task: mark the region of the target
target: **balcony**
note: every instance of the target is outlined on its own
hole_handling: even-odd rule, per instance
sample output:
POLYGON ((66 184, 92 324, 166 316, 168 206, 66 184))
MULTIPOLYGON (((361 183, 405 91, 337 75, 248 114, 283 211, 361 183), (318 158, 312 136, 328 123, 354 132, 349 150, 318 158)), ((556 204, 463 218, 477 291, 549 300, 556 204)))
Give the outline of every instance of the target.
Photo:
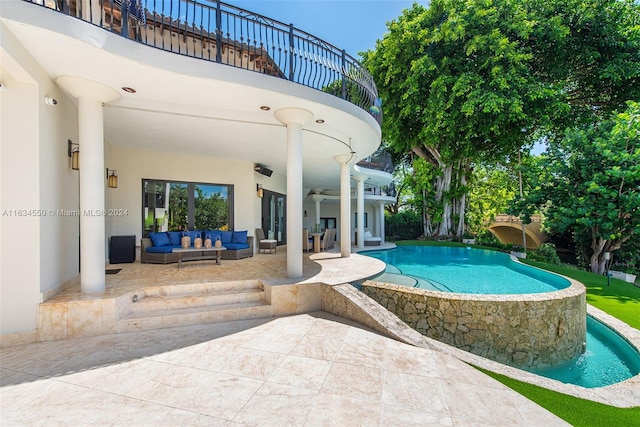
POLYGON ((334 95, 364 109, 381 124, 382 116, 376 86, 370 74, 359 62, 342 50, 293 26, 219 1, 162 0, 24 0, 90 23, 138 43, 177 54, 243 69, 283 79, 334 95))

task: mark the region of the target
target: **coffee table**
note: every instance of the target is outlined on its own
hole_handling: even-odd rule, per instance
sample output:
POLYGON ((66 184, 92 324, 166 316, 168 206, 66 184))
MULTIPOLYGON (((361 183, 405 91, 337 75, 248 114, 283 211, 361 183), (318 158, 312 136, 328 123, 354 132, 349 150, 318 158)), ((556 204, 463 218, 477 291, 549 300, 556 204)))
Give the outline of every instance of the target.
POLYGON ((218 266, 221 262, 221 252, 227 248, 225 247, 213 247, 211 248, 175 248, 171 251, 178 254, 178 268, 181 268, 183 259, 188 260, 194 260, 215 259, 218 266), (202 255, 203 252, 215 252, 215 258, 211 255, 202 255), (192 255, 196 253, 200 253, 200 255, 192 255))

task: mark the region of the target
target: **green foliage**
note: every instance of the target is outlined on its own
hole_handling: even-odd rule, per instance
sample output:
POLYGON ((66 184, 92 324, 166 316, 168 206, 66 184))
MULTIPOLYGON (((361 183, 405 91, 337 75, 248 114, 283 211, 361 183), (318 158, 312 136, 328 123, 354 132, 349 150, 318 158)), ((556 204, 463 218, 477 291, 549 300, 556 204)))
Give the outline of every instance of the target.
POLYGON ((421 218, 417 213, 410 211, 404 211, 397 214, 389 216, 385 218, 385 235, 389 237, 389 239, 402 239, 400 240, 414 239, 422 234, 422 222, 421 218))
POLYGON ((534 184, 532 190, 528 192, 524 202, 514 209, 530 213, 537 209, 543 209, 546 217, 545 226, 557 234, 572 229, 577 237, 577 244, 583 243, 583 250, 589 250, 592 270, 602 269, 601 253, 605 251, 613 252, 618 249, 635 234, 640 233, 640 104, 629 102, 628 111, 616 115, 609 120, 586 128, 567 131, 561 146, 551 150, 542 159, 546 167, 530 172, 529 177, 534 184), (585 236, 589 236, 589 249, 584 248, 585 236))
POLYGON ((561 261, 556 251, 554 243, 545 243, 540 246, 532 251, 528 251, 527 254, 528 259, 541 262, 557 265, 561 265, 561 261))
POLYGON ((469 205, 467 217, 469 227, 473 232, 477 233, 484 229, 487 225, 494 221, 496 215, 501 214, 506 212, 509 201, 516 196, 518 181, 516 176, 504 167, 494 167, 481 165, 474 169, 470 188, 469 201, 469 205))

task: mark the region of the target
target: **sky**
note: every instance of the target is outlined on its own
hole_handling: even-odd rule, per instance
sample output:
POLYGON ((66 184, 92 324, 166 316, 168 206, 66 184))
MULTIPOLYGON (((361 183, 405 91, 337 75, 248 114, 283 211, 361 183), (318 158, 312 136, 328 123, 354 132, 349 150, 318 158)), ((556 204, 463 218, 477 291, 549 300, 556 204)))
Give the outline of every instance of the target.
MULTIPOLYGON (((402 10, 411 6, 414 1, 400 0, 269 0, 257 1, 225 0, 230 4, 294 26, 331 44, 338 48, 343 49, 354 58, 359 59, 358 53, 375 48, 376 40, 381 39, 387 31, 386 23, 396 18, 402 14, 402 10)), ((417 1, 424 5, 425 1, 417 1)))

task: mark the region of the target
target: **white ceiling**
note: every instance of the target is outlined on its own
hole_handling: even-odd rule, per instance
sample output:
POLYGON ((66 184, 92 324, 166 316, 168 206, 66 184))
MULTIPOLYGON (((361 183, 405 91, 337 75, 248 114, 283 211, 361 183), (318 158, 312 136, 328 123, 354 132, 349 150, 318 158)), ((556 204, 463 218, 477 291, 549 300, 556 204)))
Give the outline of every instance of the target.
POLYGON ((369 155, 379 146, 381 137, 379 125, 367 112, 347 102, 322 92, 283 79, 163 51, 128 40, 85 22, 24 2, 13 2, 2 7, 0 18, 52 79, 66 75, 79 77, 97 82, 117 90, 121 95, 120 99, 106 104, 104 108, 105 140, 112 145, 151 150, 185 152, 260 163, 278 173, 286 175, 286 127, 273 116, 279 108, 296 107, 313 112, 314 120, 303 128, 303 188, 339 189, 339 165, 332 156, 355 151, 355 162, 369 155), (135 88, 136 94, 125 93, 122 87, 135 88), (260 106, 270 106, 270 111, 261 111, 260 106), (315 123, 320 118, 324 123, 315 123))

